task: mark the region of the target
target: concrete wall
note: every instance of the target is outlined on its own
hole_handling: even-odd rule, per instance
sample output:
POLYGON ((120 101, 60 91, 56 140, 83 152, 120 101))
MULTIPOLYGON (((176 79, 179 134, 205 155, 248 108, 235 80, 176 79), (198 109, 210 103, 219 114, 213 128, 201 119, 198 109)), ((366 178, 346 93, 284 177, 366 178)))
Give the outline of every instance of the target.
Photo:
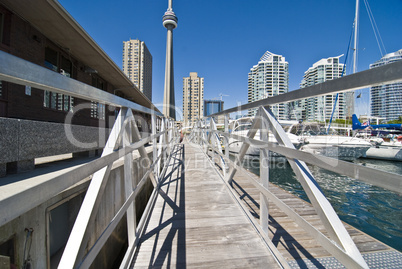
MULTIPOLYGON (((76 214, 90 181, 88 178, 61 193, 4 225, 0 229, 0 245, 9 239, 14 237, 15 247, 15 262, 19 269, 22 267, 24 259, 23 255, 26 238, 25 228, 32 228, 34 231, 32 235, 32 246, 30 252, 33 268, 50 268, 47 240, 49 240, 49 235, 47 232, 47 226, 50 219, 46 213, 48 211, 75 197, 80 198, 74 200, 76 204, 70 205, 69 211, 72 216, 76 214)), ((123 203, 124 191, 123 187, 124 181, 124 163, 122 159, 114 163, 95 221, 95 229, 93 229, 87 246, 87 250, 90 248, 109 223, 111 219, 123 203)), ((111 268, 115 262, 116 257, 124 251, 127 243, 126 219, 124 217, 111 236, 106 246, 101 251, 91 268, 111 268)), ((136 204, 137 212, 141 212, 145 206, 152 191, 153 186, 149 179, 147 183, 136 200, 136 204)), ((136 151, 133 155, 134 159, 134 167, 132 175, 133 184, 139 183, 138 182, 146 171, 141 167, 139 155, 136 151)), ((147 152, 152 160, 152 147, 147 147, 147 152)))
POLYGON ((0 244, 1 244, 11 238, 14 238, 15 264, 18 268, 22 268, 24 259, 24 252, 25 244, 29 245, 31 239, 32 241, 29 255, 31 256, 33 268, 47 268, 47 231, 47 223, 46 212, 49 207, 71 196, 86 190, 88 186, 88 179, 87 181, 82 182, 77 186, 62 193, 44 203, 39 206, 32 209, 26 213, 0 227, 0 244), (24 229, 33 229, 32 235, 27 241, 27 233, 24 229))
POLYGON ((69 153, 76 153, 86 151, 91 151, 103 148, 108 136, 108 130, 104 128, 82 126, 78 125, 70 125, 59 123, 46 122, 16 119, 6 118, 0 118, 0 177, 5 175, 7 171, 7 166, 10 170, 13 165, 13 172, 21 172, 34 169, 34 158, 43 157, 69 153))

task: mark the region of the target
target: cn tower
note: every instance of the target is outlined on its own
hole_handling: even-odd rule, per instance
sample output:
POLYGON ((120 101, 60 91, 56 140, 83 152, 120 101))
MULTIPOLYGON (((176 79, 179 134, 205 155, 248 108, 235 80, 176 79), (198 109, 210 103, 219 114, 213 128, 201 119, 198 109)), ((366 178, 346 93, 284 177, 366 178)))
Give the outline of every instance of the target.
POLYGON ((173 29, 177 27, 178 20, 172 8, 172 0, 169 0, 168 4, 168 8, 163 17, 163 25, 167 30, 166 56, 165 74, 164 93, 163 114, 167 117, 174 118, 172 119, 176 120, 175 106, 174 83, 173 60, 173 29))

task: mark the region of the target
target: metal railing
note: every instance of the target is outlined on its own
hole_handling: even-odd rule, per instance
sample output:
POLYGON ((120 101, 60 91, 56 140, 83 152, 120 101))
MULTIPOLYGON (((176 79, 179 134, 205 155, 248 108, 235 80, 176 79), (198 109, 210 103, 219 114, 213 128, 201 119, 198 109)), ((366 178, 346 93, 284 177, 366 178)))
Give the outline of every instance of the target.
POLYGON ((114 158, 110 159, 98 170, 94 174, 79 212, 59 265, 59 268, 88 268, 92 263, 103 246, 106 244, 107 240, 125 214, 127 217, 128 247, 122 263, 121 268, 127 268, 134 250, 138 243, 139 237, 144 229, 145 221, 150 211, 151 206, 156 197, 156 191, 160 183, 161 167, 161 160, 165 163, 172 147, 172 143, 177 142, 178 136, 174 130, 172 121, 162 119, 161 131, 156 132, 156 117, 152 114, 152 135, 142 139, 138 130, 135 119, 132 113, 131 109, 122 108, 118 116, 100 160, 114 156, 114 158), (103 192, 107 183, 112 164, 120 158, 124 158, 124 185, 125 201, 96 242, 90 249, 88 253, 85 253, 85 248, 88 241, 89 232, 93 230, 94 222, 103 192), (136 217, 134 201, 148 178, 153 182, 154 190, 139 223, 136 223, 136 217), (132 152, 137 149, 144 161, 140 162, 145 165, 146 172, 135 186, 132 181, 133 161, 132 152), (149 158, 143 145, 153 140, 153 162, 149 158))
POLYGON ((92 178, 61 259, 58 268, 88 268, 121 220, 126 214, 127 218, 128 247, 120 268, 128 268, 130 260, 145 225, 145 221, 156 198, 161 178, 165 172, 173 144, 178 141, 179 137, 174 121, 166 118, 159 112, 142 106, 75 80, 71 79, 7 53, 0 51, 0 80, 29 86, 42 90, 46 90, 71 96, 114 106, 120 108, 114 124, 101 157, 84 165, 57 176, 32 189, 29 196, 17 198, 13 197, 1 203, 8 209, 2 214, 0 225, 4 224, 27 211, 31 208, 40 204, 82 180, 92 175, 92 178), (122 188, 124 193, 124 202, 88 251, 86 250, 90 232, 94 230, 95 219, 113 164, 120 159, 124 159, 124 183, 122 188), (136 224, 135 199, 148 179, 152 182, 154 188, 140 221, 136 224), (149 114, 151 118, 151 134, 145 137, 141 137, 133 111, 149 114), (138 151, 142 159, 141 164, 145 166, 146 172, 134 186, 132 177, 133 169, 133 151, 138 151), (153 145, 153 156, 151 161, 144 146, 151 141, 153 145), (31 201, 34 196, 36 201, 31 201))
POLYGON ((207 154, 211 152, 211 160, 220 167, 221 173, 228 185, 230 185, 237 170, 243 170, 241 164, 250 146, 260 148, 260 182, 249 176, 250 181, 260 192, 260 224, 258 228, 265 234, 264 238, 268 246, 274 246, 268 237, 268 199, 276 205, 322 245, 329 252, 348 268, 368 268, 368 266, 333 208, 323 193, 306 164, 307 163, 397 192, 402 193, 402 176, 381 171, 332 158, 300 151, 295 148, 287 135, 268 107, 271 105, 315 96, 364 88, 380 84, 393 83, 397 81, 402 81, 402 61, 382 67, 385 67, 372 69, 295 91, 236 107, 209 116, 210 123, 208 125, 206 118, 196 123, 189 136, 190 140, 201 145, 207 154), (329 235, 329 239, 272 193, 269 189, 269 150, 285 156, 322 222, 329 235), (246 136, 236 135, 229 132, 228 127, 229 113, 258 107, 258 111, 246 136), (228 147, 230 138, 243 142, 241 147, 233 162, 230 158, 228 147), (213 116, 225 116, 224 123, 225 131, 218 131, 213 116), (276 142, 268 142, 269 132, 275 137, 276 142), (258 131, 261 139, 253 139, 258 131), (221 152, 223 146, 226 153, 221 152))

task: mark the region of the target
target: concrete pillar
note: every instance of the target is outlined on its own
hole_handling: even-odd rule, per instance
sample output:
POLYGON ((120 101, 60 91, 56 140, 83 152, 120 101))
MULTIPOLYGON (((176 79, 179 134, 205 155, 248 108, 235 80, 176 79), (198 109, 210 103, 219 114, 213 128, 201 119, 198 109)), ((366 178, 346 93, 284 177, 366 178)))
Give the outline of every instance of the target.
MULTIPOLYGON (((21 160, 14 162, 12 162, 5 164, 5 168, 6 166, 4 177, 6 174, 13 173, 19 173, 34 170, 35 166, 35 162, 34 159, 30 159, 28 160, 21 160)), ((0 169, 1 171, 1 167, 0 169)))
POLYGON ((91 151, 86 151, 73 153, 73 157, 75 158, 76 157, 93 157, 98 156, 98 151, 96 150, 89 150, 91 151))
POLYGON ((35 166, 35 162, 34 159, 30 159, 28 160, 21 160, 16 162, 17 168, 17 173, 25 172, 27 171, 34 170, 35 166))
POLYGON ((6 174, 7 168, 6 170, 7 165, 5 163, 1 163, 0 166, 0 177, 2 177, 6 176, 6 174))

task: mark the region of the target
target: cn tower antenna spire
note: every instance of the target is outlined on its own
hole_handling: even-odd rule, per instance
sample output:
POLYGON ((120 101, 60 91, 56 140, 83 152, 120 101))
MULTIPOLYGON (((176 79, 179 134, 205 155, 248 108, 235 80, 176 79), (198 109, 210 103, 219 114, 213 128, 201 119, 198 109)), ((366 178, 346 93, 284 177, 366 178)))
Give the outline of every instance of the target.
POLYGON ((163 114, 167 117, 171 118, 176 119, 175 103, 174 86, 173 58, 173 31, 177 26, 178 19, 173 11, 172 6, 172 0, 168 0, 168 8, 163 17, 163 25, 167 30, 166 56, 165 75, 164 93, 163 114))

